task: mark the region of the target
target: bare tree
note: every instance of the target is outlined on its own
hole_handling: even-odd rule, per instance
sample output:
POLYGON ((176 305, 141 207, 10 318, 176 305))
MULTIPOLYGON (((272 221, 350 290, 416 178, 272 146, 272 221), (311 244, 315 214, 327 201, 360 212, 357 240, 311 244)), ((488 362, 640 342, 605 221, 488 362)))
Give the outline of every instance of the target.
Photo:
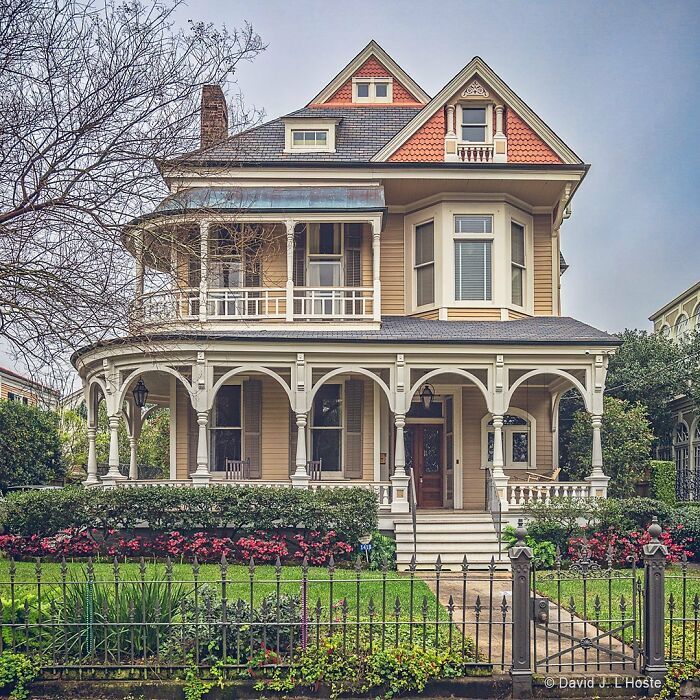
MULTIPOLYGON (((173 17, 181 1, 45 0, 3 0, 0 4, 0 337, 29 362, 47 364, 69 350, 127 330, 133 290, 133 260, 123 248, 121 237, 126 223, 151 209, 166 193, 156 164, 198 147, 201 87, 215 82, 231 89, 239 62, 253 59, 265 46, 249 24, 233 31, 191 21, 187 30, 177 29, 173 17)), ((231 126, 236 132, 255 119, 255 113, 246 109, 239 95, 231 112, 231 126)))

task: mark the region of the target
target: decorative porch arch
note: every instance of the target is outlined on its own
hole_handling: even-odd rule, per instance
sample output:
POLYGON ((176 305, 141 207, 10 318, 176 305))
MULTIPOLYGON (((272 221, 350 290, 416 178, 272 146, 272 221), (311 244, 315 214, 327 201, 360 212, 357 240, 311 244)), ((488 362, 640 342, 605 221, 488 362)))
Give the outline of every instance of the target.
POLYGON ((163 372, 172 375, 181 382, 187 391, 193 406, 195 406, 196 402, 192 384, 179 372, 171 367, 163 365, 156 365, 154 362, 144 366, 135 369, 128 374, 116 395, 116 406, 121 406, 127 391, 137 376, 151 372, 163 372))
POLYGON ((256 364, 244 364, 231 369, 219 378, 212 388, 209 396, 208 407, 208 411, 213 408, 215 398, 221 386, 230 378, 239 374, 250 372, 254 372, 263 374, 272 378, 283 388, 290 402, 290 405, 293 409, 293 398, 291 389, 280 375, 268 368, 264 366, 256 364))
POLYGON ((507 410, 509 406, 514 394, 518 387, 531 378, 539 375, 548 374, 554 374, 563 378, 570 382, 578 391, 583 399, 586 410, 590 413, 592 412, 590 394, 577 378, 573 375, 566 371, 558 368, 537 368, 527 372, 517 379, 509 389, 506 395, 505 409, 507 410))
POLYGON ((314 398, 320 387, 334 377, 343 374, 360 374, 371 379, 381 387, 387 398, 390 410, 394 412, 394 402, 391 390, 382 379, 372 372, 360 366, 347 365, 335 369, 328 372, 321 377, 307 394, 307 400, 305 408, 306 412, 310 411, 313 405, 314 398))
POLYGON ((408 391, 406 397, 406 408, 410 407, 412 399, 419 387, 426 383, 429 379, 442 374, 456 374, 467 379, 479 389, 484 397, 488 411, 492 412, 492 403, 491 398, 487 389, 483 382, 470 372, 461 368, 437 368, 421 376, 408 391))

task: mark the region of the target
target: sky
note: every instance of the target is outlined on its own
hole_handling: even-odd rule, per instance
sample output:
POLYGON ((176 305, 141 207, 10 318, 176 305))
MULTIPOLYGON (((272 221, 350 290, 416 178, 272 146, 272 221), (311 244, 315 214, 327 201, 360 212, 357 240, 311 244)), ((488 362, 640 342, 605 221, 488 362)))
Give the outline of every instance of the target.
MULTIPOLYGON (((562 278, 563 313, 610 332, 628 327, 649 328, 648 315, 700 279, 700 180, 698 173, 700 150, 700 0, 615 2, 430 0, 322 2, 308 0, 241 2, 229 0, 193 0, 178 10, 177 21, 185 27, 188 18, 236 27, 249 20, 268 48, 251 63, 240 64, 237 80, 247 103, 265 111, 267 118, 280 116, 304 105, 373 38, 431 95, 435 94, 476 55, 480 55, 591 168, 573 201, 573 215, 562 227, 562 251, 571 267, 562 278)), ((0 361, 9 362, 0 348, 0 361)))

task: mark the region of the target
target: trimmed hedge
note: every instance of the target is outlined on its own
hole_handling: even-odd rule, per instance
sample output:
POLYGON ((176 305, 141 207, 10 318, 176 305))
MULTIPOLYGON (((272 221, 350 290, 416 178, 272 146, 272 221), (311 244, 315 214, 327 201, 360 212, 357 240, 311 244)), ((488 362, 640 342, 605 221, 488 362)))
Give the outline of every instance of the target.
POLYGON ((700 503, 690 503, 679 507, 673 510, 671 518, 671 525, 675 528, 674 537, 677 541, 683 538, 691 538, 692 542, 688 545, 688 549, 693 551, 695 561, 700 561, 700 503))
POLYGON ((652 498, 659 500, 672 507, 676 505, 676 468, 674 462, 670 461, 655 460, 650 462, 650 494, 652 498))
POLYGON ((143 526, 153 532, 226 530, 231 538, 260 531, 276 531, 298 527, 323 533, 333 530, 354 546, 360 537, 374 531, 378 523, 378 504, 374 492, 363 488, 320 489, 315 491, 287 488, 214 485, 206 488, 170 488, 154 486, 131 489, 85 489, 76 487, 57 490, 34 491, 11 494, 2 503, 1 521, 6 534, 50 536, 67 529, 128 530, 143 526))

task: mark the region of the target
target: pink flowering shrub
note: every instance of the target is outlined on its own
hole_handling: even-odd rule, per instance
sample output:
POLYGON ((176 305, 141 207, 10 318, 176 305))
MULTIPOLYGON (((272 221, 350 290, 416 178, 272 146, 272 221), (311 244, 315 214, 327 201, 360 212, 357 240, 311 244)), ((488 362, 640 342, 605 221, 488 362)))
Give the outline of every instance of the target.
POLYGON ((334 530, 324 534, 317 532, 287 536, 281 533, 260 531, 237 539, 206 532, 186 534, 176 531, 151 535, 128 535, 110 529, 104 536, 101 531, 84 529, 66 529, 51 537, 8 535, 0 535, 0 551, 13 558, 24 559, 37 557, 48 558, 83 558, 100 556, 136 558, 179 558, 191 560, 196 557, 201 562, 219 562, 224 555, 228 561, 248 562, 252 557, 257 564, 273 563, 279 558, 283 561, 292 558, 299 560, 308 555, 309 564, 320 565, 327 563, 332 554, 337 559, 353 552, 352 546, 338 537, 334 530))
POLYGON ((299 535, 294 535, 292 539, 296 542, 297 550, 294 556, 302 561, 307 556, 308 563, 312 565, 323 565, 327 563, 332 554, 335 559, 340 558, 351 553, 353 548, 346 542, 339 539, 335 531, 331 530, 323 534, 317 531, 312 531, 305 536, 299 535))
MULTIPOLYGON (((638 566, 643 561, 643 546, 651 542, 651 535, 646 531, 632 531, 628 533, 621 534, 612 529, 606 532, 594 532, 587 536, 587 543, 582 536, 570 538, 568 542, 568 554, 573 559, 579 558, 583 550, 587 547, 591 560, 607 566, 608 550, 612 552, 612 564, 619 566, 630 566, 633 560, 638 566)), ((673 530, 666 528, 662 532, 659 538, 660 543, 667 547, 668 553, 666 559, 669 564, 679 562, 684 554, 690 558, 693 553, 687 548, 692 542, 692 538, 684 538, 680 540, 674 541, 673 530)))

